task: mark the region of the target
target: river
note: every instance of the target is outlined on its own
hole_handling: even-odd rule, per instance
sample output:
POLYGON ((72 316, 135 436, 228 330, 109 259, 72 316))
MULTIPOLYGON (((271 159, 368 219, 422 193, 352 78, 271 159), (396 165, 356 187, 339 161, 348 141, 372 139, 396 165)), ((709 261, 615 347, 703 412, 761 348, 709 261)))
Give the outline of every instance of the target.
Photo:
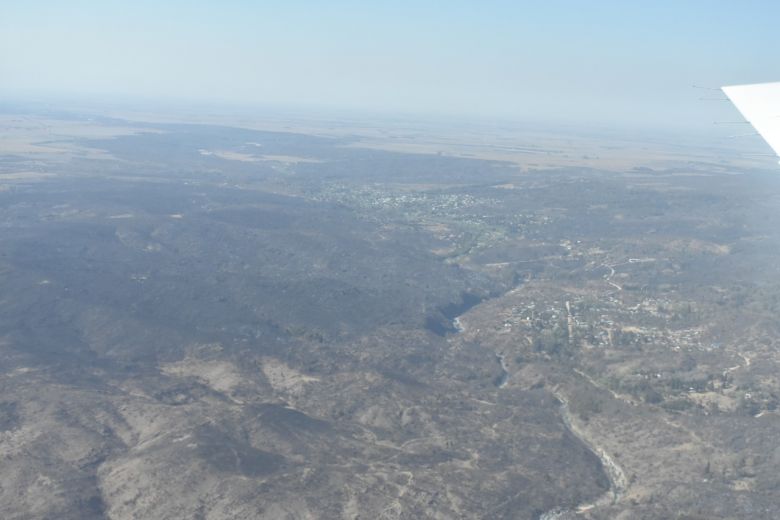
POLYGON ((623 470, 606 451, 595 445, 579 427, 573 422, 567 399, 560 392, 554 392, 555 397, 561 402, 560 410, 563 421, 567 429, 584 444, 598 457, 610 481, 610 488, 596 499, 579 505, 572 509, 566 509, 556 508, 540 515, 539 520, 562 520, 571 518, 578 513, 587 511, 596 507, 614 504, 623 497, 628 486, 628 481, 623 470))
MULTIPOLYGON (((577 515, 596 507, 613 504, 622 498, 628 486, 628 481, 623 470, 606 451, 595 445, 581 429, 573 422, 567 399, 559 392, 554 392, 555 397, 561 402, 560 411, 563 422, 568 431, 588 448, 595 455, 599 458, 602 467, 610 480, 610 488, 602 494, 593 500, 580 504, 572 509, 567 509, 558 507, 540 515, 539 520, 564 520, 573 518, 577 515)), ((461 304, 452 304, 440 309, 441 314, 452 323, 448 327, 436 322, 436 333, 442 335, 452 333, 462 333, 466 328, 460 318, 461 315, 484 300, 472 294, 463 294, 461 304)), ((497 388, 503 388, 508 382, 510 375, 504 353, 492 353, 501 368, 501 373, 492 381, 497 388)))

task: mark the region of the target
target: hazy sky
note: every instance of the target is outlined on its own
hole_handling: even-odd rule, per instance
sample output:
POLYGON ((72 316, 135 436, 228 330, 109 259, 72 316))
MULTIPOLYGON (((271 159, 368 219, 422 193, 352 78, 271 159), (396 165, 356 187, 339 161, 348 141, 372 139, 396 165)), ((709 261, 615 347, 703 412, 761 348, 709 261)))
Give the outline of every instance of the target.
POLYGON ((266 106, 355 108, 391 112, 478 115, 534 120, 685 126, 732 115, 729 106, 697 101, 706 92, 691 90, 691 84, 716 85, 780 80, 780 1, 659 0, 579 1, 340 1, 243 1, 109 0, 77 1, 0 0, 0 93, 7 95, 76 94, 235 102, 266 106))

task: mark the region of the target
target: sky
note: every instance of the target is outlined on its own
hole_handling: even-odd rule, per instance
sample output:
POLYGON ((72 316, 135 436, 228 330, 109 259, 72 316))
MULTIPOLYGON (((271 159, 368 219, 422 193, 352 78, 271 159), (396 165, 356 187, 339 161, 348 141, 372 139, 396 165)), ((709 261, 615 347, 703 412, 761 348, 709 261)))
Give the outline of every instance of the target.
POLYGON ((391 114, 445 115, 606 125, 689 127, 738 116, 727 103, 699 101, 699 97, 721 97, 719 93, 693 89, 692 85, 712 86, 780 80, 780 1, 663 0, 645 1, 498 1, 377 1, 317 0, 242 1, 116 0, 20 1, 0 0, 0 96, 19 98, 62 95, 114 99, 153 99, 168 102, 198 102, 300 109, 343 109, 391 114))

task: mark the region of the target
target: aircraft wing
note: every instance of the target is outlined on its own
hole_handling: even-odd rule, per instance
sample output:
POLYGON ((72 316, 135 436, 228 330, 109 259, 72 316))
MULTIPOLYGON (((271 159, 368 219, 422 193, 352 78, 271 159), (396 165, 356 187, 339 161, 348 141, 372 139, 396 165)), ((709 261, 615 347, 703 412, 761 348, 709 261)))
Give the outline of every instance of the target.
POLYGON ((746 119, 772 148, 776 154, 780 156, 780 82, 727 86, 722 87, 723 91, 746 119))

